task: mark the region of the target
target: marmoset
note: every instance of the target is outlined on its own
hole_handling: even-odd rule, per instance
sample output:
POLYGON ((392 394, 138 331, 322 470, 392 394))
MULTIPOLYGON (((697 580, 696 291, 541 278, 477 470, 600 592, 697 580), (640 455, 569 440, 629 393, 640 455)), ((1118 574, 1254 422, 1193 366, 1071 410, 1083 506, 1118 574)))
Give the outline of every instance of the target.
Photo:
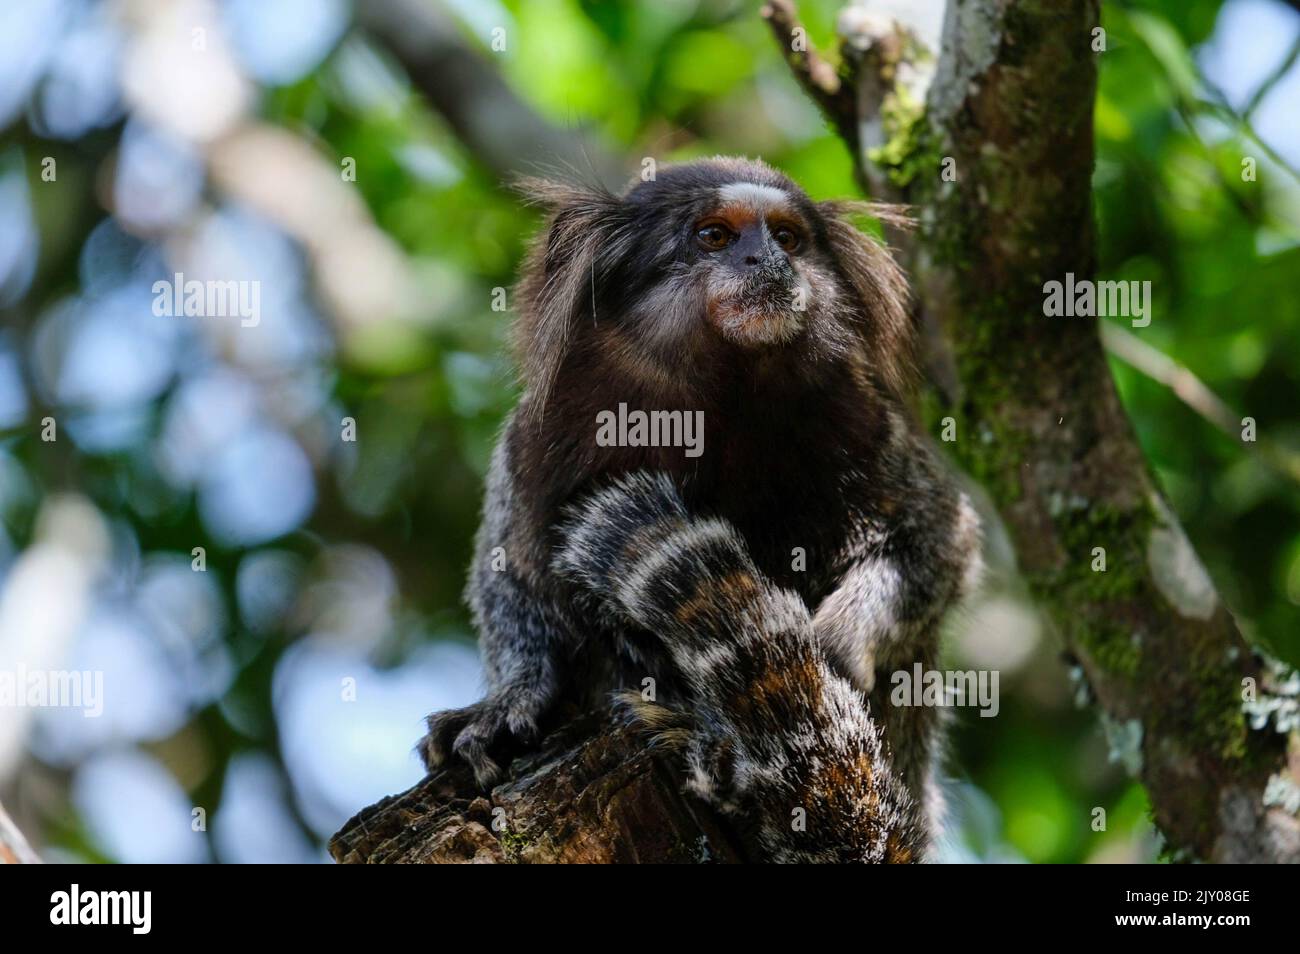
POLYGON ((852 225, 853 216, 893 211, 860 203, 814 202, 787 176, 757 161, 717 158, 665 168, 622 193, 533 180, 525 187, 550 215, 521 272, 516 338, 525 389, 494 451, 468 591, 485 661, 488 696, 471 707, 432 714, 419 750, 429 768, 462 758, 486 787, 500 776, 499 753, 535 741, 545 716, 564 698, 594 705, 620 689, 630 714, 682 757, 685 787, 734 819, 769 859, 779 861, 913 861, 922 859, 932 837, 939 714, 935 708, 890 706, 889 673, 936 663, 940 619, 974 586, 979 570, 979 522, 969 502, 945 473, 909 411, 912 337, 905 278, 884 246, 852 225), (688 415, 703 423, 703 443, 693 451, 631 431, 614 442, 597 434, 615 409, 688 415))

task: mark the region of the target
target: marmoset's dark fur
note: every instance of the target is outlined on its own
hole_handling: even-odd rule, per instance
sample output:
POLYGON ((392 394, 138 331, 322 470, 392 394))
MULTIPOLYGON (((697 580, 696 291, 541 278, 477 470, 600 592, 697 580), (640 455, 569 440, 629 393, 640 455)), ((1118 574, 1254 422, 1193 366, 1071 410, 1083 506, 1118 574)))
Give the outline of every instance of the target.
POLYGON ((758 162, 717 158, 670 168, 621 196, 550 183, 531 183, 532 194, 552 211, 548 229, 531 254, 521 283, 518 340, 527 388, 496 449, 469 590, 487 664, 489 695, 475 706, 432 715, 420 751, 431 768, 454 754, 470 763, 483 785, 498 777, 502 744, 535 739, 543 716, 563 697, 591 701, 622 688, 630 711, 685 755, 687 787, 737 819, 774 860, 916 861, 928 844, 932 816, 931 775, 939 729, 936 709, 891 707, 888 673, 917 663, 933 668, 943 612, 972 588, 978 572, 978 520, 914 428, 904 402, 910 343, 905 280, 886 250, 846 221, 857 205, 810 201, 789 178, 758 162), (598 415, 619 409, 703 413, 703 452, 691 457, 679 446, 602 446, 598 415), (656 703, 642 701, 646 677, 654 679, 656 703))

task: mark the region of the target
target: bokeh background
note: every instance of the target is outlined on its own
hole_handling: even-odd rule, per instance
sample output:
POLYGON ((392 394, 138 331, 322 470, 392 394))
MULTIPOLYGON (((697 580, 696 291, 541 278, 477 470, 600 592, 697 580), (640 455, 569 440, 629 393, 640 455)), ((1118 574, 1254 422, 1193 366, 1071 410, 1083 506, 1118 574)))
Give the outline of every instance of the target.
MULTIPOLYGON (((502 183, 502 171, 562 165, 547 140, 519 142, 519 115, 543 122, 570 146, 581 138, 631 176, 642 163, 722 153, 758 155, 788 172, 818 198, 856 195, 849 157, 787 74, 754 4, 737 0, 365 0, 202 0, 8 0, 0 5, 0 668, 102 671, 104 714, 88 719, 77 709, 0 707, 0 799, 48 861, 321 862, 324 842, 352 812, 421 778, 413 749, 425 713, 477 699, 482 677, 461 591, 490 443, 516 392, 504 341, 511 314, 496 307, 538 219, 502 183), (260 321, 154 315, 152 284, 180 272, 186 279, 260 282, 260 321), (413 77, 394 40, 365 18, 421 5, 469 58, 441 57, 413 77), (473 129, 454 113, 469 62, 505 81, 475 87, 473 129)), ((1224 597, 1252 639, 1285 661, 1300 663, 1300 177, 1300 9, 1280 0, 1146 0, 1106 3, 1096 114, 1096 196, 1104 277, 1152 281, 1156 312, 1138 342, 1117 337, 1114 370, 1143 447, 1224 597), (1222 425, 1250 414, 1261 440, 1246 445, 1222 425)), ((1143 793, 1111 755, 1124 748, 1078 700, 1070 664, 1021 589, 997 528, 990 535, 991 589, 949 636, 948 665, 1001 672, 1000 714, 956 713, 949 860, 1058 862, 1151 860, 1160 856, 1143 793), (1106 831, 1092 830, 1096 807, 1107 810, 1106 831)), ((839 0, 805 0, 799 8, 818 46, 833 49, 839 0)), ((937 37, 943 2, 866 3, 905 11, 923 37, 937 37)))

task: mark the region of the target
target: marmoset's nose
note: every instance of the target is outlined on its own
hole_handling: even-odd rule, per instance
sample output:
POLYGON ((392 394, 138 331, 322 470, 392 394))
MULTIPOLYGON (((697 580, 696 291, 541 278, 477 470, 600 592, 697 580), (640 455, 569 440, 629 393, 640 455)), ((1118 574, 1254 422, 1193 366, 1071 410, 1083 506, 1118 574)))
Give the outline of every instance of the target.
POLYGON ((765 227, 760 226, 744 229, 738 240, 736 251, 744 265, 754 267, 774 264, 784 258, 784 253, 770 237, 765 227))

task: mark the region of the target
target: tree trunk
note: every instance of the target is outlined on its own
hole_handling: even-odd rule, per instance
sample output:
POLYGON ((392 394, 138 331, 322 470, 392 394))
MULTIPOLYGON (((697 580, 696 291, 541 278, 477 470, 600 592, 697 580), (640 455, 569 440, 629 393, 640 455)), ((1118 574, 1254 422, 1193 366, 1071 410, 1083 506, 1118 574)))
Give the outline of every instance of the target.
MULTIPOLYGON (((1044 283, 1094 277, 1095 251, 1091 205, 1092 113, 1099 53, 1092 51, 1098 0, 950 0, 941 56, 922 105, 900 85, 916 44, 870 17, 847 16, 841 67, 835 71, 804 45, 791 2, 773 0, 764 11, 796 74, 855 153, 860 181, 877 197, 913 203, 921 226, 914 236, 889 233, 911 270, 925 339, 932 416, 954 418, 956 458, 990 494, 1018 550, 1021 570, 1088 680, 1115 748, 1148 789, 1157 823, 1175 859, 1216 861, 1300 861, 1300 740, 1250 723, 1246 692, 1255 688, 1257 712, 1267 712, 1273 676, 1243 638, 1152 477, 1115 391, 1094 319, 1044 317, 1044 283)), ((514 762, 510 779, 484 797, 461 769, 447 770, 356 815, 329 847, 339 861, 737 861, 747 853, 708 811, 682 794, 676 774, 626 731, 586 715, 551 735, 540 753, 514 762)))

